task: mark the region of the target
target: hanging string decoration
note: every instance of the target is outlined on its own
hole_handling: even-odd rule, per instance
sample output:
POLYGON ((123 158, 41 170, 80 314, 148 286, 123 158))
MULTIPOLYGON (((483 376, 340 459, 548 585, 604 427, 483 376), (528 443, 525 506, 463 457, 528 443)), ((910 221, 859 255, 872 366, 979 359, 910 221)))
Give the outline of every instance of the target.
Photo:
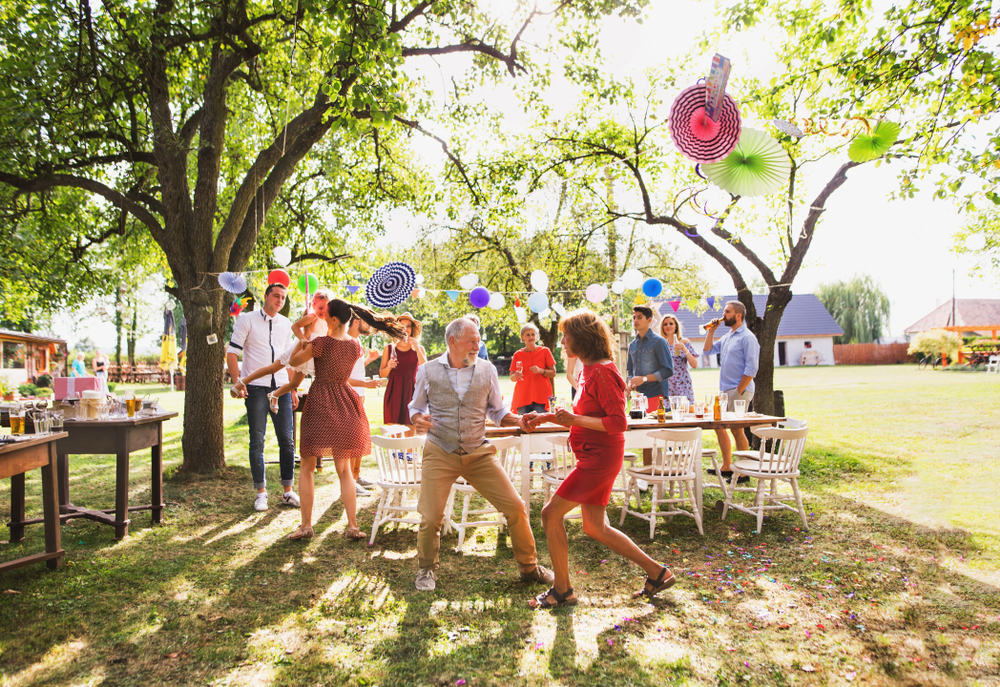
POLYGON ((250 297, 245 297, 234 300, 230 307, 230 315, 233 317, 237 317, 244 310, 251 299, 250 297))
POLYGON ((369 278, 365 290, 365 297, 372 305, 382 308, 392 308, 404 302, 410 295, 415 285, 416 275, 415 271, 409 264, 402 262, 390 262, 380 268, 369 278))
POLYGON ((870 134, 861 134, 855 137, 848 149, 848 156, 853 162, 862 163, 877 159, 886 153, 896 141, 901 129, 899 124, 888 122, 879 122, 870 134))
POLYGON ((446 290, 445 292, 451 300, 451 301, 455 302, 457 299, 460 293, 458 290, 446 290))
POLYGON ((791 170, 791 162, 787 154, 778 142, 765 133, 751 128, 744 128, 740 137, 739 143, 731 154, 720 162, 704 165, 704 172, 713 183, 732 194, 742 196, 762 196, 778 191, 787 183, 791 170))
POLYGON ((706 111, 706 85, 697 84, 682 91, 672 105, 668 120, 670 135, 675 145, 684 156, 697 163, 709 163, 721 160, 731 153, 739 141, 741 128, 741 119, 738 107, 734 99, 729 94, 724 95, 716 121, 709 117, 706 111))
POLYGON ((245 278, 240 274, 229 272, 224 272, 218 276, 218 282, 223 289, 230 293, 237 294, 244 292, 247 288, 247 283, 245 278))

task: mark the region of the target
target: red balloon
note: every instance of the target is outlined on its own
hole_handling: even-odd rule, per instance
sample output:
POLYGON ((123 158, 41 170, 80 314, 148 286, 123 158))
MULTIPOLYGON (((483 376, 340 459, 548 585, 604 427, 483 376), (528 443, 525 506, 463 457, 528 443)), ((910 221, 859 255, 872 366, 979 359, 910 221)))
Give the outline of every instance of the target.
POLYGON ((285 270, 279 269, 274 269, 268 275, 268 285, 276 283, 279 283, 283 285, 287 288, 290 284, 290 276, 285 270))

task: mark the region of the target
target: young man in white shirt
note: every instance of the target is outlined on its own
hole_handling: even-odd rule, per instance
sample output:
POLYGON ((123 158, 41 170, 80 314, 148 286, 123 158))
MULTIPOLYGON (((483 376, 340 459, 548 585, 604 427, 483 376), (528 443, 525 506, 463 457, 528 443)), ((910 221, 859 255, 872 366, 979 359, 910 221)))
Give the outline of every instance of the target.
POLYGON ((268 414, 271 418, 278 441, 281 484, 284 490, 280 504, 299 508, 299 498, 292 489, 294 482, 293 408, 298 403, 294 392, 281 396, 278 401, 278 412, 271 411, 267 394, 288 382, 287 370, 283 369, 277 373, 251 382, 248 388, 242 382, 237 360, 241 353, 243 357, 243 367, 248 373, 272 363, 294 341, 290 321, 279 313, 286 299, 286 288, 277 282, 267 287, 262 308, 240 315, 236 321, 226 357, 228 370, 234 382, 231 392, 232 397, 245 399, 250 435, 249 460, 256 493, 253 509, 265 512, 268 507, 263 454, 268 414))

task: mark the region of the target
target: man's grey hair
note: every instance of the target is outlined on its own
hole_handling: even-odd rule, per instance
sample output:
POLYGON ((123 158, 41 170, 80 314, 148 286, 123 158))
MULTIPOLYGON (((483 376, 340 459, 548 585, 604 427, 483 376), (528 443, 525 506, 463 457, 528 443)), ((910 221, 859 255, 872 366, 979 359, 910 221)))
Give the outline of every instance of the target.
POLYGON ((739 314, 742 320, 745 321, 746 317, 746 308, 744 304, 737 300, 732 301, 728 301, 726 305, 731 305, 736 313, 739 314))
POLYGON ((464 316, 464 318, 470 320, 475 323, 478 329, 481 324, 481 321, 478 315, 471 313, 464 316))
POLYGON ((459 340, 463 339, 466 334, 474 333, 478 333, 479 328, 474 321, 466 317, 462 317, 451 321, 447 326, 445 332, 445 338, 447 343, 453 338, 459 340))

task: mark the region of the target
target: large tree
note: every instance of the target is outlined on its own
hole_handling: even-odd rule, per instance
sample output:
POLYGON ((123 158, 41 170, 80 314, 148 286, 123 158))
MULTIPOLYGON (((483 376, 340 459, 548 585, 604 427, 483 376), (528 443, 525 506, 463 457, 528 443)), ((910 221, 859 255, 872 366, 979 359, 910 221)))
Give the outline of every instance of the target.
POLYGON ((848 281, 841 281, 821 284, 815 289, 815 294, 845 332, 843 336, 835 337, 834 343, 872 343, 881 338, 888 328, 891 309, 889 298, 875 281, 868 275, 854 277, 848 281))
MULTIPOLYGON (((392 162, 381 141, 392 131, 428 132, 419 121, 428 113, 403 66, 407 58, 468 54, 477 78, 517 75, 531 68, 520 39, 540 10, 519 7, 498 17, 472 3, 455 0, 367 1, 140 0, 132 3, 48 1, 5 2, 0 24, 2 75, 0 82, 0 182, 16 190, 12 203, 29 203, 62 187, 85 190, 134 218, 165 255, 174 284, 172 292, 184 306, 189 336, 183 443, 185 469, 208 472, 224 464, 222 384, 224 343, 209 344, 209 336, 223 337, 228 316, 228 297, 214 279, 222 271, 242 272, 256 249, 261 228, 287 181, 310 162, 310 153, 324 139, 346 147, 367 136, 369 151, 363 169, 341 170, 342 175, 380 174, 392 162)), ((606 11, 634 12, 643 0, 600 2, 573 0, 557 5, 562 30, 572 23, 588 28, 606 11)), ((441 139, 441 146, 454 162, 447 175, 462 181, 464 172, 457 157, 441 139)))
POLYGON ((961 209, 970 209, 972 195, 962 195, 962 184, 969 178, 995 185, 1000 139, 998 120, 1000 67, 994 47, 981 40, 962 40, 963 32, 989 18, 990 4, 976 0, 916 0, 895 4, 879 15, 868 3, 844 2, 832 17, 824 3, 802 2, 779 5, 752 0, 728 8, 719 24, 729 31, 757 32, 760 38, 776 39, 777 74, 766 84, 734 73, 729 89, 737 98, 745 121, 797 120, 810 134, 799 139, 769 128, 790 155, 793 170, 782 193, 760 200, 728 195, 708 208, 701 191, 708 185, 675 152, 666 132, 664 94, 674 94, 699 76, 688 65, 660 70, 643 85, 605 79, 592 70, 584 78, 586 94, 577 113, 548 125, 545 142, 553 152, 553 169, 592 176, 611 162, 634 196, 611 216, 636 219, 671 232, 679 242, 697 247, 725 270, 747 312, 747 322, 762 346, 755 405, 764 412, 773 410, 773 353, 778 326, 825 210, 859 164, 847 158, 847 138, 827 134, 859 132, 862 125, 885 119, 903 124, 903 132, 889 153, 863 164, 893 163, 900 176, 899 197, 911 197, 930 172, 937 174, 938 196, 958 198, 961 209), (763 314, 754 307, 751 285, 755 273, 766 283, 770 294, 763 314), (823 179, 806 172, 827 166, 836 161, 823 179), (607 103, 630 112, 627 119, 609 110, 607 103), (692 212, 692 207, 712 217, 707 221, 692 212))

